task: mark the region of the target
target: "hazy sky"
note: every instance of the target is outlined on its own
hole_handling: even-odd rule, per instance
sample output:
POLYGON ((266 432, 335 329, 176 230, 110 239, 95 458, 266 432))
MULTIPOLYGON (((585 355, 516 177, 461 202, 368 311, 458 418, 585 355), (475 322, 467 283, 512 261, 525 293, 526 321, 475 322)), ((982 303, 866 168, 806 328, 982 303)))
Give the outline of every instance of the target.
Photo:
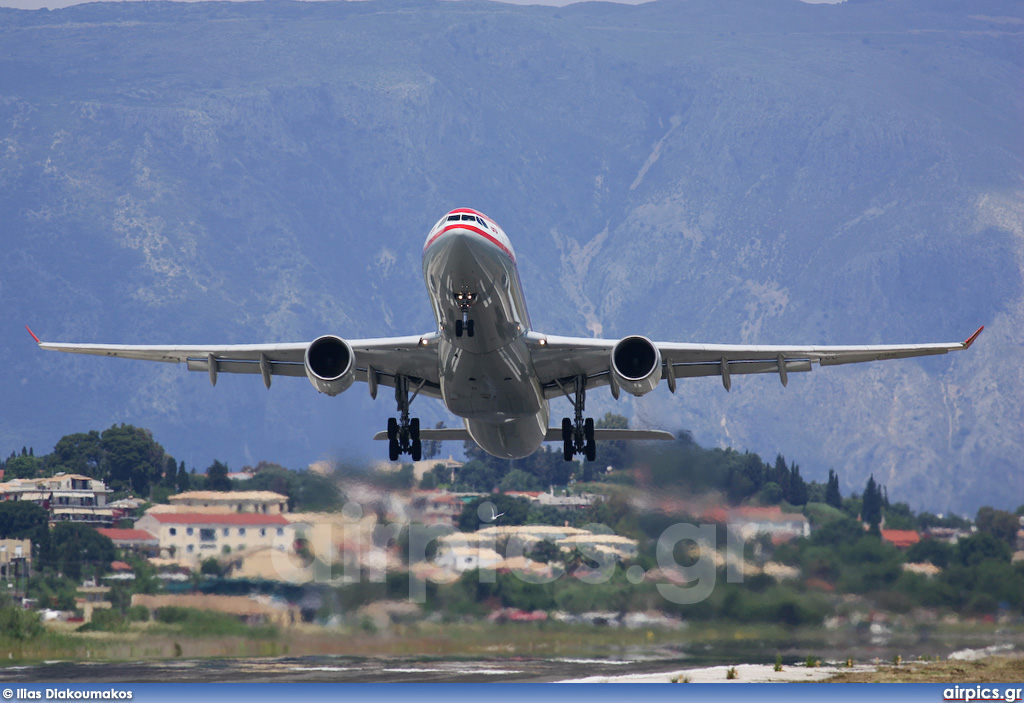
MULTIPOLYGON (((0 0, 0 7, 23 9, 39 9, 43 8, 56 9, 78 4, 82 4, 82 0, 0 0)), ((520 5, 540 5, 563 6, 579 0, 498 0, 504 2, 520 5)), ((640 4, 649 0, 613 0, 622 4, 640 4)), ((810 3, 838 3, 844 0, 801 0, 810 3)), ((106 0, 110 1, 136 1, 134 0, 106 0)), ((201 0, 177 0, 181 1, 203 1, 201 0)))

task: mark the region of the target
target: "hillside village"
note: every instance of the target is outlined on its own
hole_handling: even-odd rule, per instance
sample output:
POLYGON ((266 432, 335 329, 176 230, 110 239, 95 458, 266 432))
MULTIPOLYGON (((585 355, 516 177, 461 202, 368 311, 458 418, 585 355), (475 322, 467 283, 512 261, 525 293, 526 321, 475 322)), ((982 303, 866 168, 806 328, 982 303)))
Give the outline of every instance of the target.
MULTIPOLYGON (((870 481, 863 495, 842 499, 833 473, 827 486, 803 483, 796 465, 764 465, 753 455, 683 447, 697 464, 716 457, 762 474, 746 490, 755 492, 738 502, 727 499, 731 489, 696 491, 676 484, 657 491, 644 489, 657 479, 657 463, 618 455, 619 464, 637 463, 638 469, 619 469, 544 490, 465 490, 464 476, 484 474, 478 454, 466 462, 432 459, 412 464, 389 464, 358 472, 318 463, 299 473, 264 463, 233 474, 218 461, 204 474, 188 473, 169 457, 145 482, 150 494, 144 499, 131 489, 136 477, 109 473, 114 487, 101 478, 64 471, 0 481, 0 578, 19 607, 38 611, 43 619, 103 627, 130 617, 154 618, 167 607, 218 611, 246 622, 274 624, 372 622, 379 628, 397 620, 430 616, 630 623, 679 627, 688 619, 719 617, 841 626, 915 611, 915 618, 972 617, 1020 620, 1024 602, 1012 589, 1024 582, 1024 517, 983 507, 975 521, 912 513, 905 504, 889 504, 883 488, 870 481), (678 600, 671 589, 694 588, 710 573, 719 582, 696 603, 678 600), (777 478, 800 505, 787 502, 778 483, 764 478, 777 478), (973 582, 964 583, 963 567, 974 569, 973 582), (678 537, 680 524, 697 530, 678 537), (951 593, 951 578, 964 593, 951 593)), ((13 454, 3 470, 24 474, 26 463, 13 454)), ((537 476, 505 465, 502 482, 519 470, 533 486, 537 476)), ((44 474, 49 456, 34 469, 44 474)))

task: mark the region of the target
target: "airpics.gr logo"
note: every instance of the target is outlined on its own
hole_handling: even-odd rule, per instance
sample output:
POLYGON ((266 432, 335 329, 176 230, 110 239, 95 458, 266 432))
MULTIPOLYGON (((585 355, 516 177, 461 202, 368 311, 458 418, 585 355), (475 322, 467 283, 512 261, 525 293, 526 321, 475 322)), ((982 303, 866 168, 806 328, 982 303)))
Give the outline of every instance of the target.
POLYGON ((1024 691, 1021 687, 1009 687, 1005 688, 976 686, 972 687, 956 686, 944 689, 944 701, 1022 701, 1022 691, 1024 691))

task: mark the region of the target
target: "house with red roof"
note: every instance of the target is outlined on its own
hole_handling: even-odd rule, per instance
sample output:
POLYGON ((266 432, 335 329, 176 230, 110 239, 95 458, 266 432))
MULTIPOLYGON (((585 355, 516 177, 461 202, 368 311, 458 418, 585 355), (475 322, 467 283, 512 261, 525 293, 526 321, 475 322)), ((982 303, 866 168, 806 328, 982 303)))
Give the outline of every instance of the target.
POLYGON ((753 539, 762 533, 768 535, 775 544, 810 535, 810 523, 807 517, 800 513, 783 512, 779 505, 771 506, 741 506, 737 507, 713 506, 706 507, 701 515, 701 520, 727 524, 730 530, 745 540, 753 539))
POLYGON ((911 530, 882 529, 881 534, 882 540, 888 542, 901 549, 906 549, 920 542, 920 536, 918 532, 911 530))
POLYGON ((159 556, 159 540, 155 535, 145 530, 139 529, 105 528, 98 528, 97 532, 109 538, 117 549, 127 551, 143 557, 159 556))
POLYGON ((161 557, 172 559, 184 566, 195 568, 205 559, 269 548, 288 552, 292 551, 297 531, 302 525, 291 522, 279 513, 178 513, 150 512, 135 522, 135 528, 156 535, 161 557))

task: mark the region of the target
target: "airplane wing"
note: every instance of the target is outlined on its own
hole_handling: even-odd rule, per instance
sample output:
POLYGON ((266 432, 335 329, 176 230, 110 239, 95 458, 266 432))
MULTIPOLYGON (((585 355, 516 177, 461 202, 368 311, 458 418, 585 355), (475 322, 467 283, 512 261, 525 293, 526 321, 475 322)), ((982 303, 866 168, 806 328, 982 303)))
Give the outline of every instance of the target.
MULTIPOLYGON (((731 388, 731 375, 767 373, 777 374, 784 386, 788 381, 788 373, 811 371, 814 364, 825 366, 940 354, 969 348, 985 328, 981 327, 964 342, 928 344, 829 346, 747 345, 701 344, 654 342, 663 362, 662 375, 674 393, 677 379, 707 376, 720 376, 727 391, 731 388)), ((612 350, 620 340, 550 336, 531 332, 528 340, 536 371, 547 398, 559 397, 573 391, 575 379, 581 376, 587 378, 587 389, 612 384, 610 368, 612 350)))
MULTIPOLYGON (((43 342, 26 326, 41 349, 130 359, 187 364, 188 371, 207 372, 214 385, 220 373, 260 374, 269 389, 272 376, 306 377, 304 357, 311 342, 226 345, 181 345, 173 346, 105 344, 80 344, 43 342)), ((408 376, 414 388, 418 388, 421 394, 432 397, 440 397, 436 350, 437 334, 428 335, 356 340, 345 340, 355 352, 355 380, 368 383, 374 396, 378 385, 394 387, 396 375, 408 376)))

